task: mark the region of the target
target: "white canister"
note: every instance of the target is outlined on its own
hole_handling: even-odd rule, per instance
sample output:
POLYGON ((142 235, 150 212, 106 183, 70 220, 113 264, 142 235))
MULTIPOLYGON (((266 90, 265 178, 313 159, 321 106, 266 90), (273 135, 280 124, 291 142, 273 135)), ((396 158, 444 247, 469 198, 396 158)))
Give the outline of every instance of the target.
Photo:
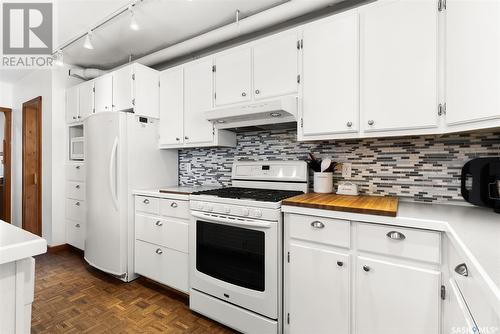
POLYGON ((314 192, 317 193, 332 193, 333 191, 333 172, 315 172, 314 175, 314 192))

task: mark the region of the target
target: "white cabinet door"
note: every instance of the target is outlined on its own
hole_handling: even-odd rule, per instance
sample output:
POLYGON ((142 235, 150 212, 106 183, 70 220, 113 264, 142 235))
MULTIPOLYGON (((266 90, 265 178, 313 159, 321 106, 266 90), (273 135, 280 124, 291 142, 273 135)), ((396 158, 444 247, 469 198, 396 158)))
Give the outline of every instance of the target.
POLYGON ((183 77, 183 67, 176 67, 176 68, 163 71, 160 75, 160 126, 159 124, 160 145, 178 145, 183 143, 184 106, 183 77))
POLYGON ((334 138, 336 134, 358 132, 359 126, 359 85, 358 72, 359 66, 358 55, 359 35, 357 11, 349 11, 306 26, 303 33, 303 59, 302 102, 301 106, 302 128, 299 128, 299 139, 323 139, 334 138))
POLYGON ((297 47, 298 36, 296 31, 293 31, 270 37, 255 45, 253 49, 254 79, 254 93, 255 99, 262 99, 277 96, 296 93, 298 88, 298 55, 299 51, 297 47))
POLYGON ((159 96, 160 92, 159 81, 159 72, 150 68, 136 63, 134 66, 134 93, 133 91, 134 108, 136 115, 153 118, 159 118, 159 96))
POLYGON ((215 101, 217 106, 249 101, 252 99, 251 74, 251 50, 248 46, 243 48, 237 48, 216 56, 215 59, 216 70, 215 75, 215 88, 216 96, 215 101))
POLYGON ((359 256, 356 265, 356 286, 355 321, 357 334, 398 334, 402 333, 409 334, 440 333, 440 292, 441 273, 437 271, 424 269, 407 265, 396 264, 387 261, 377 260, 359 256))
POLYGON ((97 78, 94 82, 95 92, 94 96, 95 106, 95 112, 112 111, 113 97, 113 76, 110 74, 97 78))
POLYGON ((78 121, 79 109, 79 86, 73 86, 75 87, 68 88, 66 91, 66 102, 65 106, 66 110, 66 123, 70 123, 78 121))
POLYGON ((133 72, 133 66, 127 66, 116 71, 112 73, 113 82, 112 83, 112 111, 120 111, 132 109, 133 107, 132 101, 133 97, 133 82, 132 78, 133 72))
POLYGON ((448 125, 456 125, 476 121, 486 121, 496 118, 500 120, 500 2, 489 0, 466 1, 460 0, 447 0, 446 16, 446 101, 447 107, 446 120, 448 125))
POLYGON ((213 94, 212 79, 212 58, 205 58, 201 60, 187 64, 184 68, 184 140, 186 144, 190 144, 213 143, 214 139, 214 135, 213 124, 206 119, 205 112, 212 108, 212 98, 213 94))
POLYGON ((475 331, 476 324, 472 318, 465 302, 456 284, 453 279, 449 279, 447 298, 445 298, 443 306, 443 323, 444 321, 443 329, 443 333, 477 333, 477 328, 475 331))
POLYGON ((79 115, 81 119, 83 119, 93 114, 94 110, 94 91, 93 93, 94 85, 94 81, 88 81, 79 85, 79 115))
POLYGON ((289 313, 290 321, 286 328, 286 333, 295 334, 313 333, 317 334, 338 333, 349 333, 350 313, 350 266, 349 255, 335 252, 326 247, 318 245, 310 245, 296 244, 292 241, 290 248, 290 261, 288 275, 288 297, 286 303, 286 312, 289 313))
POLYGON ((437 64, 438 56, 437 48, 438 42, 438 16, 437 1, 433 0, 408 1, 402 0, 381 0, 360 9, 361 46, 360 51, 361 122, 364 132, 436 128, 438 124, 438 90, 437 86, 438 78, 437 64))

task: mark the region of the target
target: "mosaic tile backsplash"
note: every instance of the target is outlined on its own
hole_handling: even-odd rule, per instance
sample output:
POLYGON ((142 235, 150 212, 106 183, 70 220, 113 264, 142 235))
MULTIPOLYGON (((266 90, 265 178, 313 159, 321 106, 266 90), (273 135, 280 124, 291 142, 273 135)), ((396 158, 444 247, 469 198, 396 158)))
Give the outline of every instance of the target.
MULTIPOLYGON (((273 130, 269 131, 244 132, 237 134, 237 146, 233 148, 207 148, 179 150, 179 185, 213 185, 230 186, 231 168, 234 161, 245 160, 305 160, 309 152, 320 158, 329 157, 338 162, 352 162, 352 176, 348 180, 358 184, 361 194, 394 195, 406 200, 422 202, 443 202, 460 204, 464 203, 460 193, 460 175, 463 164, 470 159, 478 157, 500 156, 500 132, 480 132, 439 136, 424 136, 307 142, 296 142, 296 130, 273 130), (191 166, 190 172, 188 166, 189 162, 191 166)), ((334 186, 344 178, 337 171, 334 175, 334 186)))

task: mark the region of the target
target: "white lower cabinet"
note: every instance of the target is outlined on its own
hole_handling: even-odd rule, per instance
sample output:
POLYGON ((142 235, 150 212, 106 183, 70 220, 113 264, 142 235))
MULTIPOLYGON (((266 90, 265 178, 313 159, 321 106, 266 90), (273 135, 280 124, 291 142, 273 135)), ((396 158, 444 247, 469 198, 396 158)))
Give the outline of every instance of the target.
POLYGON ((441 283, 441 273, 436 270, 424 269, 415 265, 393 263, 385 260, 376 260, 368 257, 358 256, 356 263, 356 285, 355 292, 356 298, 354 320, 357 334, 398 334, 403 333, 408 334, 439 333, 440 323, 439 319, 440 309, 439 290, 441 283))
POLYGON ((66 242, 71 245, 84 251, 86 230, 86 214, 85 191, 85 165, 81 162, 71 162, 66 165, 66 202, 65 206, 66 210, 66 242))
POLYGON ((181 199, 177 198, 159 198, 144 196, 135 196, 135 269, 136 273, 185 293, 189 292, 188 244, 189 226, 189 214, 188 197, 181 199))

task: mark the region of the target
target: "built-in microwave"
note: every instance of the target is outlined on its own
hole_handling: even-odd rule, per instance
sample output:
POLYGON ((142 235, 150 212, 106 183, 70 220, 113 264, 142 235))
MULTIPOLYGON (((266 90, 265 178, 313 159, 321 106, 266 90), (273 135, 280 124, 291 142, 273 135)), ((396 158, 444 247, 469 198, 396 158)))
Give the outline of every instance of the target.
POLYGON ((84 137, 72 137, 70 141, 70 159, 73 160, 83 160, 84 158, 84 137))

